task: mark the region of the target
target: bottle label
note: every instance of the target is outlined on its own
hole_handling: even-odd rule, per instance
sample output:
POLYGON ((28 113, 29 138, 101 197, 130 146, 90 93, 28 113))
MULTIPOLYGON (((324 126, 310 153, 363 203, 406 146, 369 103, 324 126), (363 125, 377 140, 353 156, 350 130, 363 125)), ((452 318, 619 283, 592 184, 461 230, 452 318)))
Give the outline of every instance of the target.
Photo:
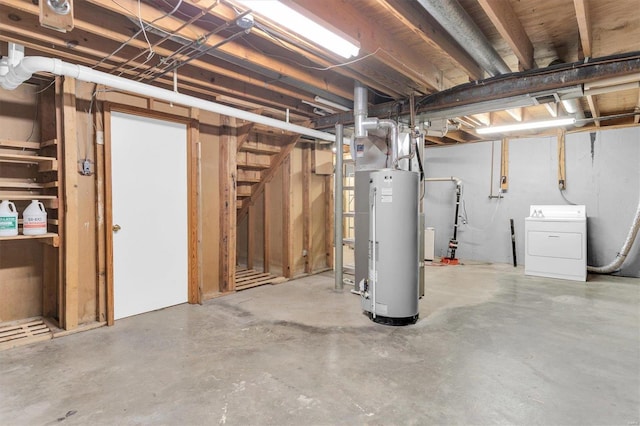
POLYGON ((10 216, 6 217, 0 216, 0 231, 3 230, 12 230, 17 228, 17 218, 14 216, 10 216))

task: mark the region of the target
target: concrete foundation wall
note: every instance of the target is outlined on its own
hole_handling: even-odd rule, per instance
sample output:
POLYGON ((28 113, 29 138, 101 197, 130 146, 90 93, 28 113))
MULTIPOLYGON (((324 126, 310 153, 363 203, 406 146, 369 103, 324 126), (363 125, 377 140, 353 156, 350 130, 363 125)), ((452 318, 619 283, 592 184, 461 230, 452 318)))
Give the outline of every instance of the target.
MULTIPOLYGON (((530 204, 567 204, 558 188, 558 158, 556 136, 509 140, 509 188, 502 199, 489 199, 490 193, 499 194, 501 141, 427 149, 425 155, 425 171, 427 177, 458 176, 464 183, 458 234, 459 248, 455 256, 461 259, 501 263, 512 263, 509 218, 515 219, 518 264, 524 264, 524 220, 529 214, 530 204)), ((588 220, 588 265, 602 266, 613 260, 624 242, 639 202, 640 186, 640 127, 568 134, 566 138, 566 199, 573 203, 586 205, 588 220)), ((455 210, 455 186, 453 182, 430 182, 426 184, 425 202, 426 226, 436 228, 435 256, 446 256, 448 243, 452 235, 455 210)), ((620 272, 623 276, 640 277, 640 241, 636 241, 620 272)))

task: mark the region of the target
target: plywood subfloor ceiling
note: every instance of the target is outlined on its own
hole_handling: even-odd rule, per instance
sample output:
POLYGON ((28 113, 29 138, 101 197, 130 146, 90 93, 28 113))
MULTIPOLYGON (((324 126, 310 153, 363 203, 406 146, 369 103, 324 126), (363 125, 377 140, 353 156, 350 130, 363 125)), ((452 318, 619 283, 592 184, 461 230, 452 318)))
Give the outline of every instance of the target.
MULTIPOLYGON (((321 128, 318 112, 330 115, 341 112, 330 107, 318 108, 317 96, 351 107, 354 80, 359 80, 371 89, 371 104, 406 104, 412 99, 428 103, 427 96, 490 76, 472 52, 468 51, 450 35, 466 29, 445 27, 420 4, 425 0, 294 0, 298 7, 356 39, 361 47, 358 57, 346 60, 255 15, 256 25, 248 32, 235 25, 236 16, 248 10, 239 4, 224 0, 92 0, 73 2, 73 30, 62 32, 40 26, 38 2, 29 0, 0 0, 0 41, 21 43, 27 47, 27 54, 61 57, 65 60, 160 86, 173 88, 173 73, 177 73, 178 91, 282 119, 288 113, 292 122, 307 122, 311 118, 321 128)), ((545 68, 554 61, 571 62, 640 52, 640 8, 635 0, 441 0, 441 4, 462 9, 512 73, 545 68)), ((481 139, 473 129, 482 125, 548 118, 565 114, 558 99, 548 105, 532 105, 520 109, 492 107, 475 115, 460 116, 460 130, 440 139, 442 143, 468 142, 481 139)), ((637 85, 629 84, 614 91, 603 90, 592 96, 580 96, 579 101, 587 117, 623 116, 615 120, 592 121, 598 126, 638 123, 640 112, 640 90, 637 85)), ((7 54, 7 44, 1 43, 0 53, 7 54)), ((506 82, 504 92, 508 94, 509 86, 506 82)))

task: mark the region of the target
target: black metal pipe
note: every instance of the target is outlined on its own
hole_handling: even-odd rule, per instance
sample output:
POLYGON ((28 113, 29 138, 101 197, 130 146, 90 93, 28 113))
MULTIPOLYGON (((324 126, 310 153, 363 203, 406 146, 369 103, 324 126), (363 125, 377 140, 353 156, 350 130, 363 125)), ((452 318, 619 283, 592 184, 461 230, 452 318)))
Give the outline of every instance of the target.
POLYGON ((510 220, 511 237, 512 243, 513 267, 517 267, 516 248, 516 244, 514 226, 514 220, 512 217, 510 220))

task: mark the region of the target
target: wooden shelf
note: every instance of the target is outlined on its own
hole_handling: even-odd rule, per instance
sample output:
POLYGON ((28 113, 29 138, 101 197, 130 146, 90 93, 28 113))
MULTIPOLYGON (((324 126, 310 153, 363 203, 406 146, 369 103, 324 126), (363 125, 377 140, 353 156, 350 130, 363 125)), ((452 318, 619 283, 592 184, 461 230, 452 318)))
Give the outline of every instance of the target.
POLYGON ((53 195, 31 194, 15 194, 8 192, 0 192, 0 200, 21 201, 39 200, 44 204, 45 208, 52 209, 58 209, 60 204, 57 196, 53 195))
POLYGON ((54 247, 59 247, 59 238, 58 234, 52 233, 47 233, 40 235, 27 235, 5 236, 0 236, 0 241, 19 240, 31 240, 29 239, 38 240, 42 240, 48 244, 52 245, 54 247))
POLYGON ((24 178, 0 178, 0 188, 30 189, 41 189, 45 188, 45 184, 36 182, 32 179, 24 178))
POLYGON ((38 164, 39 170, 41 172, 53 171, 57 171, 58 167, 57 159, 52 157, 48 157, 32 155, 18 154, 14 154, 0 153, 0 162, 10 163, 31 164, 38 164))
POLYGON ((40 148, 41 146, 40 142, 30 142, 24 141, 8 140, 4 140, 0 139, 0 147, 16 148, 36 150, 40 148))

